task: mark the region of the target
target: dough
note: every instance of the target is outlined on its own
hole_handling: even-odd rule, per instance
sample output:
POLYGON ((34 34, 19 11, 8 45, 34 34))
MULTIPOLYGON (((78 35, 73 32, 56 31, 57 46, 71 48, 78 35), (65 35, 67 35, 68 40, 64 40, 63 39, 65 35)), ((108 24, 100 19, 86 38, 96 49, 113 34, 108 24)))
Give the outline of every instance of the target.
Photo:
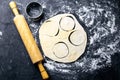
POLYGON ((76 60, 84 53, 86 46, 87 41, 87 37, 86 33, 83 28, 78 22, 76 18, 71 14, 60 14, 58 15, 53 17, 45 21, 42 25, 39 30, 39 36, 40 42, 43 52, 45 55, 47 57, 55 61, 60 62, 67 63, 72 62, 76 60))
POLYGON ((62 18, 61 17, 60 23, 60 27, 64 30, 68 31, 74 29, 75 25, 75 23, 73 19, 69 16, 66 17, 66 16, 62 18))
POLYGON ((47 21, 47 24, 43 24, 43 26, 46 26, 42 28, 46 28, 44 30, 44 34, 48 35, 49 36, 55 36, 58 32, 58 27, 55 27, 56 23, 55 22, 47 21))
POLYGON ((70 42, 74 45, 77 46, 81 44, 85 41, 85 37, 84 34, 81 34, 80 30, 75 30, 77 31, 72 32, 69 37, 70 42))
POLYGON ((56 44, 55 43, 53 50, 54 55, 59 58, 63 58, 67 56, 69 52, 69 50, 67 46, 64 42, 60 42, 56 44))

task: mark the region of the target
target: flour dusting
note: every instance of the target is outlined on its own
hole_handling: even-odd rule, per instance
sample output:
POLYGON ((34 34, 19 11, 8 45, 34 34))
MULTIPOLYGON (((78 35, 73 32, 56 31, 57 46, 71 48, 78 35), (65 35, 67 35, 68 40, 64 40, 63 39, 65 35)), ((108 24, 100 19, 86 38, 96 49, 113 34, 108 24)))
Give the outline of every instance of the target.
POLYGON ((34 37, 37 44, 40 42, 37 40, 37 37, 38 33, 37 35, 38 31, 39 25, 38 25, 34 23, 30 23, 29 26, 34 37))
POLYGON ((2 39, 2 32, 0 30, 0 39, 2 39))

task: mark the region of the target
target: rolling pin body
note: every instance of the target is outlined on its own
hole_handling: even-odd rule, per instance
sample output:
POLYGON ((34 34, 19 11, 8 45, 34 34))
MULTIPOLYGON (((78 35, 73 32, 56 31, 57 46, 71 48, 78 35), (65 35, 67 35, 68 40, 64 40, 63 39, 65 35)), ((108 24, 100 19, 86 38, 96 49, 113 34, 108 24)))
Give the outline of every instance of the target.
POLYGON ((35 41, 31 32, 25 19, 23 15, 20 15, 17 9, 16 3, 13 1, 11 1, 9 5, 10 5, 10 7, 15 15, 14 20, 14 22, 19 33, 24 44, 31 59, 34 65, 36 63, 37 64, 40 71, 43 79, 45 79, 49 78, 49 77, 45 69, 42 64, 42 62, 43 58, 41 53, 35 41))
POLYGON ((43 60, 43 58, 39 50, 33 37, 31 32, 25 19, 23 15, 16 15, 14 18, 14 22, 21 37, 24 44, 26 48, 33 63, 36 63, 43 60))

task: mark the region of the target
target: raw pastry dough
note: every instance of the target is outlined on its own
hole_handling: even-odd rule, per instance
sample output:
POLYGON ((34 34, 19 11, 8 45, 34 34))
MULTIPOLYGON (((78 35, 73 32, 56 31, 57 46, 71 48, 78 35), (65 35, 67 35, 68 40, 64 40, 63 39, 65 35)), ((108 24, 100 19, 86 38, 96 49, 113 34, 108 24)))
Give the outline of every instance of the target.
POLYGON ((66 18, 66 16, 62 18, 61 17, 60 24, 61 28, 64 30, 68 31, 74 29, 75 25, 75 23, 72 17, 68 16, 66 18))
POLYGON ((87 41, 87 37, 86 33, 83 28, 78 22, 75 17, 71 14, 60 14, 58 15, 53 17, 45 21, 40 28, 39 33, 39 37, 41 46, 44 53, 46 57, 50 58, 51 59, 56 61, 61 62, 67 63, 72 62, 76 60, 84 53, 86 46, 87 41))
POLYGON ((67 56, 69 52, 69 50, 67 46, 64 42, 60 42, 56 44, 55 43, 53 50, 54 55, 59 58, 63 58, 67 56))
POLYGON ((80 30, 75 30, 77 31, 72 32, 69 37, 69 39, 72 44, 77 46, 81 44, 85 41, 85 37, 84 34, 81 34, 80 30))

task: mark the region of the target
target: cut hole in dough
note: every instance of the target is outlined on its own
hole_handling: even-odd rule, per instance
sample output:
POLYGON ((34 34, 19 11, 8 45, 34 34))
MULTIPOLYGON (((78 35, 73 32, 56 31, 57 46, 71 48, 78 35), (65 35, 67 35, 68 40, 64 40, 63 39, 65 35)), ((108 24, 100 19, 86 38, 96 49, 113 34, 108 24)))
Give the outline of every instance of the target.
POLYGON ((64 58, 69 54, 69 50, 67 45, 63 42, 59 42, 55 44, 53 48, 53 52, 56 57, 59 58, 64 58))
POLYGON ((60 23, 59 23, 61 28, 66 31, 69 31, 74 29, 75 25, 74 19, 70 16, 66 16, 66 17, 61 18, 60 23))
POLYGON ((72 44, 76 46, 78 46, 84 42, 85 41, 85 37, 83 33, 77 30, 78 31, 74 31, 70 34, 69 39, 69 40, 71 43, 72 44))

